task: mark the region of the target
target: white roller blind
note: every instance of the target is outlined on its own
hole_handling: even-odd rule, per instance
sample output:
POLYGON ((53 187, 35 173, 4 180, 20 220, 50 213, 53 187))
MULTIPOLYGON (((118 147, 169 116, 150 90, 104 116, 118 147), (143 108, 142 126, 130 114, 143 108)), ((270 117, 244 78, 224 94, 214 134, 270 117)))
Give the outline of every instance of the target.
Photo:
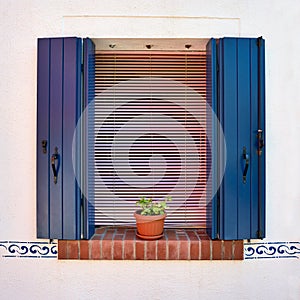
POLYGON ((198 226, 205 227, 206 219, 207 144, 205 131, 206 123, 206 52, 178 51, 150 51, 97 51, 95 58, 95 87, 94 126, 90 136, 93 140, 95 161, 92 168, 93 188, 93 209, 91 213, 94 217, 96 225, 118 225, 134 223, 133 213, 137 209, 135 202, 142 196, 151 197, 155 200, 161 200, 168 196, 173 196, 165 226, 198 226))

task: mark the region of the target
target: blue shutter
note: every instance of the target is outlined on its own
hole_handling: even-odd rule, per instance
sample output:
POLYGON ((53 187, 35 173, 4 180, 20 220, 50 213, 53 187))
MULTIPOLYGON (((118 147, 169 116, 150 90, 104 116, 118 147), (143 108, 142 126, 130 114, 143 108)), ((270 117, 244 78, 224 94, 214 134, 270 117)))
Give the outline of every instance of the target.
POLYGON ((93 169, 94 163, 94 127, 93 102, 95 95, 95 46, 91 39, 85 38, 83 41, 83 63, 84 67, 83 70, 84 92, 84 99, 83 110, 89 105, 87 112, 85 116, 84 124, 82 124, 84 135, 82 136, 84 157, 85 162, 83 165, 83 174, 85 174, 82 184, 84 193, 83 198, 83 214, 84 218, 83 227, 83 238, 89 239, 94 234, 95 228, 94 211, 93 207, 94 201, 94 181, 92 177, 94 173, 93 169))
POLYGON ((81 39, 75 38, 46 38, 38 40, 38 73, 37 104, 37 236, 41 238, 76 239, 80 238, 80 193, 74 173, 72 159, 72 144, 74 132, 80 111, 81 91, 81 39))
MULTIPOLYGON (((217 156, 218 170, 222 170, 222 165, 225 160, 225 173, 218 192, 212 200, 211 225, 211 237, 228 240, 239 239, 264 238, 265 234, 265 149, 263 143, 265 132, 264 85, 264 40, 251 38, 221 38, 216 43, 216 47, 208 47, 208 53, 217 59, 217 63, 209 65, 210 69, 209 77, 213 83, 209 89, 214 97, 210 97, 211 105, 218 117, 223 130, 226 144, 226 155, 220 146, 219 135, 215 133, 214 140, 217 144, 212 146, 212 153, 217 156), (215 76, 218 80, 212 81, 215 76)), ((212 39, 208 45, 212 45, 216 42, 212 39)), ((219 176, 218 172, 213 176, 219 176)))

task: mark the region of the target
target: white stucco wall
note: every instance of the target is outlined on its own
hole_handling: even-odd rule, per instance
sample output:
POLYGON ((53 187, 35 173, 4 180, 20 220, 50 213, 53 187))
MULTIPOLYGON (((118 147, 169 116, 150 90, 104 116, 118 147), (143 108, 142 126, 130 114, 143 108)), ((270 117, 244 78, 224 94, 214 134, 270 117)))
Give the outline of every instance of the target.
MULTIPOLYGON (((36 38, 53 36, 126 37, 156 38, 243 36, 256 37, 262 35, 266 40, 267 173, 267 241, 300 241, 299 219, 300 211, 300 161, 298 157, 300 146, 300 104, 298 92, 300 79, 300 28, 300 4, 296 1, 201 1, 193 0, 145 1, 133 0, 127 1, 105 0, 72 1, 2 0, 0 7, 1 41, 0 52, 0 91, 1 107, 0 132, 0 240, 34 241, 35 237, 36 99, 36 38)), ((300 276, 299 259, 266 260, 254 260, 239 262, 116 262, 100 261, 78 262, 36 259, 0 259, 0 299, 58 299, 62 298, 83 299, 201 299, 300 299, 300 276)))

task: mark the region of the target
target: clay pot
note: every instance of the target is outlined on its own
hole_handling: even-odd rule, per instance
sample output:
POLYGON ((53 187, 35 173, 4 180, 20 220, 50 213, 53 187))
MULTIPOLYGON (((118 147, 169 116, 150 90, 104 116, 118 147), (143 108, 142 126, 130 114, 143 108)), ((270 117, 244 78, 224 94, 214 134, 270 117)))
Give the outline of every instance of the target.
POLYGON ((136 217, 137 232, 137 236, 143 239, 158 239, 162 237, 163 235, 164 226, 164 222, 166 217, 166 214, 160 215, 141 215, 141 211, 139 210, 134 213, 135 219, 136 217))

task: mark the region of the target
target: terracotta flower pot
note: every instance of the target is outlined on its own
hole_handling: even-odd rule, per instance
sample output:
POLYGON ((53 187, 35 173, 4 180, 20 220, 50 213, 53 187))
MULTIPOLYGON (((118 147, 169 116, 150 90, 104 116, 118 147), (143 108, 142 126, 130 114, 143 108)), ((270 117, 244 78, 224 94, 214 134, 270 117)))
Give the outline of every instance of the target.
POLYGON ((143 239, 157 239, 163 237, 164 223, 166 216, 166 214, 160 215, 141 215, 140 210, 139 210, 134 213, 135 219, 136 217, 137 232, 137 236, 143 239))

